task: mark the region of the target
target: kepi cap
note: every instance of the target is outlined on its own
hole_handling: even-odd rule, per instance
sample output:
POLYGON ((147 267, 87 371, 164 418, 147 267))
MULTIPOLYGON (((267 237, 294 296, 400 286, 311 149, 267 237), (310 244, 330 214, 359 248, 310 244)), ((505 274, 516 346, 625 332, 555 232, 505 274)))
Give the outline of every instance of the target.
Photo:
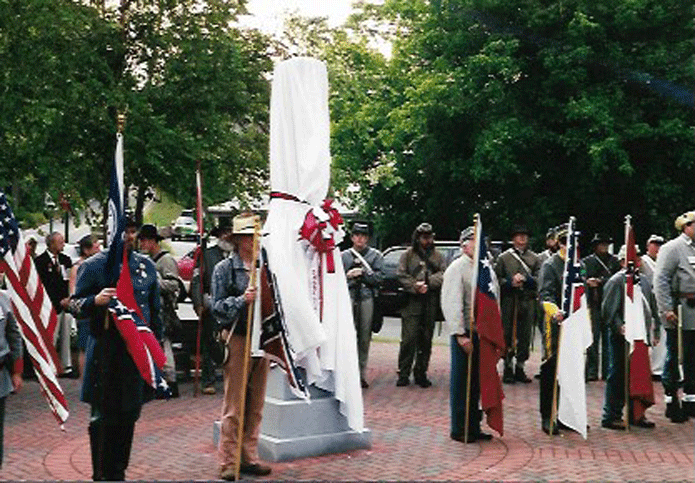
POLYGON ((597 244, 604 243, 612 243, 613 239, 609 236, 603 233, 595 233, 595 234, 591 241, 591 245, 593 246, 597 244))
POLYGON ((369 236, 371 233, 370 227, 369 223, 362 221, 355 221, 352 225, 351 230, 351 234, 364 234, 369 236))
POLYGON ((660 245, 665 243, 665 240, 661 235, 651 234, 646 243, 648 244, 653 243, 655 243, 660 245))
MULTIPOLYGON (((626 257, 626 246, 624 243, 620 248, 617 256, 618 260, 624 260, 626 257)), ((635 245, 636 254, 639 255, 640 251, 639 246, 635 245)))
POLYGON ((470 226, 461 231, 459 239, 460 242, 466 241, 472 239, 474 235, 474 226, 470 226))

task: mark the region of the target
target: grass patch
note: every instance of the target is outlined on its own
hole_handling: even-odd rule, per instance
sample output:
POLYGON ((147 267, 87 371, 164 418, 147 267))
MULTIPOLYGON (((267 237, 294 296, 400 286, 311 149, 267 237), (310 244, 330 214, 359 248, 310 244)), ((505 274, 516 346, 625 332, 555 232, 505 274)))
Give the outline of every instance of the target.
POLYGON ((183 208, 183 206, 177 204, 165 193, 158 193, 160 201, 153 201, 147 205, 143 213, 143 217, 144 223, 148 223, 153 224, 159 228, 162 228, 170 225, 172 221, 176 219, 180 214, 183 208))

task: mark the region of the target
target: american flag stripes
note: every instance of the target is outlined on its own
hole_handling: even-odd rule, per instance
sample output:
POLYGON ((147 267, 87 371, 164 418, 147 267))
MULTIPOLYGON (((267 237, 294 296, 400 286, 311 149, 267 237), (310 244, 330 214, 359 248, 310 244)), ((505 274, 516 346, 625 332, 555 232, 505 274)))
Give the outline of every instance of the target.
POLYGON ((66 421, 69 415, 67 402, 56 376, 60 369, 58 358, 53 342, 53 337, 57 323, 57 316, 40 280, 32 259, 27 250, 13 213, 3 192, 0 192, 0 273, 4 273, 9 283, 9 291, 14 312, 20 327, 27 351, 31 358, 39 384, 52 412, 61 425, 66 421))

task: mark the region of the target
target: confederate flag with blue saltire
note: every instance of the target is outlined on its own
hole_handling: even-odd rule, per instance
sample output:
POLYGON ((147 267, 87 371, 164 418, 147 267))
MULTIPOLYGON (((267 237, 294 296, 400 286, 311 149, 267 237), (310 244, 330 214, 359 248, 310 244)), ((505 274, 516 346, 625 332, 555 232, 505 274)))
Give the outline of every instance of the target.
POLYGON ((108 205, 109 211, 108 243, 109 247, 106 270, 110 286, 116 285, 117 297, 110 301, 108 308, 111 319, 124 341, 127 349, 141 376, 148 385, 165 396, 170 395, 170 391, 163 377, 161 370, 164 365, 166 358, 162 348, 149 327, 135 299, 128 260, 130 253, 124 248, 123 237, 125 226, 125 218, 123 188, 123 135, 118 132, 116 150, 112 171, 108 205), (122 261, 120 271, 118 269, 118 260, 122 261))
POLYGON ((498 362, 505 349, 504 335, 499 307, 495 294, 491 263, 489 259, 480 217, 478 217, 475 240, 473 287, 473 296, 474 318, 479 338, 479 362, 481 405, 483 410, 486 414, 487 424, 503 436, 503 409, 502 402, 504 398, 501 381, 496 368, 498 362))
POLYGON ((627 342, 630 346, 631 352, 629 367, 629 396, 633 403, 632 414, 633 421, 638 421, 644 417, 646 409, 654 404, 654 394, 651 376, 650 361, 646 342, 647 338, 643 305, 643 296, 638 271, 639 260, 637 255, 633 228, 628 220, 626 224, 626 271, 624 308, 625 336, 627 342))

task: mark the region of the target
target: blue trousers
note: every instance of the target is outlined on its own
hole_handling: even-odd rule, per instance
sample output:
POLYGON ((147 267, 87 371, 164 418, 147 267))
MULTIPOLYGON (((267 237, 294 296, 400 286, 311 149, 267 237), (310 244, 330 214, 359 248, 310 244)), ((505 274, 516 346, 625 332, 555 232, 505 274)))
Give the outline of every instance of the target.
POLYGON ((626 342, 624 337, 618 332, 611 329, 609 340, 609 355, 610 363, 606 383, 602 422, 607 424, 611 422, 622 420, 622 413, 625 402, 625 352, 626 342))
MULTIPOLYGON (((463 436, 465 432, 465 425, 467 390, 468 355, 458 343, 453 335, 450 340, 451 362, 450 391, 451 429, 451 436, 463 436)), ((469 435, 476 435, 480 433, 481 411, 479 407, 480 394, 479 375, 479 340, 477 334, 473 334, 473 342, 472 367, 469 404, 469 435)))

